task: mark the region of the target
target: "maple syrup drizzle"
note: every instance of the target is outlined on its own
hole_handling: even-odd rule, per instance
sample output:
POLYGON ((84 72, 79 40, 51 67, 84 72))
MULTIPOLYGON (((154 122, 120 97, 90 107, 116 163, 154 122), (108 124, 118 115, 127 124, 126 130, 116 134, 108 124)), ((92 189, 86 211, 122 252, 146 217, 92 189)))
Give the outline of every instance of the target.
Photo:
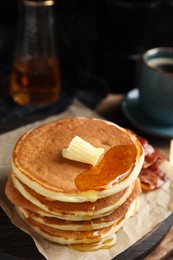
POLYGON ((76 177, 75 182, 76 186, 80 191, 95 190, 103 190, 103 186, 106 186, 111 185, 116 182, 119 182, 126 178, 131 171, 134 166, 137 153, 137 150, 134 144, 131 144, 127 145, 118 145, 108 150, 102 160, 94 167, 92 165, 90 169, 83 172, 76 177))
POLYGON ((87 244, 75 244, 68 246, 78 251, 84 252, 91 251, 95 251, 103 249, 108 249, 112 247, 114 244, 115 246, 116 240, 117 242, 117 237, 115 233, 111 235, 99 241, 99 242, 87 244))

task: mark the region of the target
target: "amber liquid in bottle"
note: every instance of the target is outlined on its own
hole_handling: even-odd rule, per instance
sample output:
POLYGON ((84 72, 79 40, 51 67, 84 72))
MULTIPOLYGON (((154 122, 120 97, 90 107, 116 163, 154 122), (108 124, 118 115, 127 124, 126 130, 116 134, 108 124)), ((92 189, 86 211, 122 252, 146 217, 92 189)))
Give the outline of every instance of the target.
POLYGON ((10 92, 14 99, 18 104, 23 105, 31 103, 40 104, 47 104, 55 102, 60 99, 61 85, 59 67, 55 58, 49 58, 48 60, 44 61, 44 63, 42 59, 32 59, 24 62, 18 61, 14 67, 12 75, 11 86, 10 92))
POLYGON ((25 0, 21 2, 21 6, 17 30, 16 46, 14 56, 13 68, 11 77, 10 94, 15 102, 21 105, 36 103, 37 104, 50 104, 60 100, 61 82, 59 60, 57 53, 57 43, 55 38, 54 23, 54 1, 50 0, 34 1, 25 0))

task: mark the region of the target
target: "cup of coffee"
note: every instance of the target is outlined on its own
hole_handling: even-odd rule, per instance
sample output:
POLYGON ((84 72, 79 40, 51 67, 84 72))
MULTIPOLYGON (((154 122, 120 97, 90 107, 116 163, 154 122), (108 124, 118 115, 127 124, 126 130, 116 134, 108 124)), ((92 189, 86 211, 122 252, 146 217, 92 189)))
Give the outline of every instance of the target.
POLYGON ((138 75, 139 99, 140 108, 146 116, 155 122, 161 125, 173 125, 173 48, 169 47, 159 47, 148 50, 142 54, 141 58, 139 74, 138 75))

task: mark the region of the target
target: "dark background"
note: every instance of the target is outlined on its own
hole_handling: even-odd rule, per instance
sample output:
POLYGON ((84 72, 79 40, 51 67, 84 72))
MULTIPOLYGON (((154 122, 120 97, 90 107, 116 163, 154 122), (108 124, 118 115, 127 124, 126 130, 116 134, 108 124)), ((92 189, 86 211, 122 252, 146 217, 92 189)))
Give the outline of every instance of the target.
MULTIPOLYGON (((57 37, 62 70, 63 80, 67 87, 76 89, 76 95, 85 100, 86 95, 92 98, 92 94, 96 100, 92 101, 96 103, 109 92, 118 93, 125 93, 129 90, 135 87, 135 81, 136 65, 140 55, 145 49, 161 46, 173 46, 173 1, 145 0, 127 1, 121 0, 57 0, 55 6, 55 14, 57 23, 56 32, 57 37)), ((16 32, 16 26, 19 12, 18 10, 19 0, 10 0, 12 1, 0 0, 0 92, 9 79, 11 71, 16 32)))

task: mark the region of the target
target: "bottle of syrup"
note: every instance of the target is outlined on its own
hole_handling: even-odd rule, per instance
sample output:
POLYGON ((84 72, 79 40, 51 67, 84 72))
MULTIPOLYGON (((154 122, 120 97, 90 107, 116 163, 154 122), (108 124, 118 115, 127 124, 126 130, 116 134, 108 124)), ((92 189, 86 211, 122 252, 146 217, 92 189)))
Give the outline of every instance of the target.
POLYGON ((57 45, 55 40, 54 25, 54 15, 53 10, 54 4, 54 0, 38 1, 23 0, 22 7, 20 11, 18 28, 17 33, 17 39, 14 57, 13 67, 10 88, 10 93, 14 101, 20 105, 24 105, 32 103, 41 104, 48 104, 53 103, 59 100, 61 91, 61 79, 59 61, 57 55, 57 45))

